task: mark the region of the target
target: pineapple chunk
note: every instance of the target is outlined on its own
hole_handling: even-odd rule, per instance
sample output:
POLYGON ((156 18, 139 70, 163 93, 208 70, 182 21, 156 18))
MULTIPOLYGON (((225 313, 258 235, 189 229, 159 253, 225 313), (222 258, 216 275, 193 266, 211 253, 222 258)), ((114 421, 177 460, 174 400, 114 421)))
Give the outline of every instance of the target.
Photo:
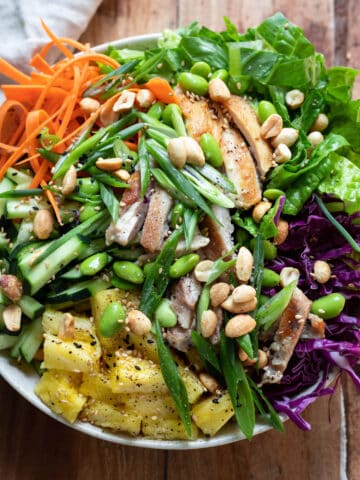
MULTIPOLYGON (((179 418, 175 419, 159 417, 147 417, 143 419, 142 428, 143 435, 153 438, 165 440, 189 440, 187 433, 184 426, 179 418)), ((190 439, 195 440, 198 436, 198 430, 195 424, 192 423, 192 433, 190 439)))
POLYGON ((63 340, 53 335, 48 333, 44 335, 44 358, 43 367, 47 369, 55 369, 79 372, 89 372, 98 370, 101 353, 100 347, 94 336, 87 332, 75 332, 74 340, 63 340))
POLYGON ((135 436, 139 435, 141 426, 142 417, 134 412, 120 410, 114 406, 106 403, 95 400, 91 400, 87 404, 82 413, 82 419, 100 427, 128 433, 135 436))
POLYGON ((109 338, 102 337, 99 332, 98 326, 102 315, 107 305, 113 302, 121 302, 125 310, 138 307, 140 298, 138 293, 128 292, 116 288, 112 289, 103 290, 95 294, 91 299, 91 309, 95 324, 97 335, 103 348, 109 352, 113 352, 123 346, 124 346, 124 337, 126 336, 126 332, 122 331, 115 335, 109 338))
POLYGON ((195 403, 201 396, 206 390, 203 385, 195 374, 189 368, 182 365, 179 365, 178 369, 181 376, 185 385, 187 392, 190 405, 191 404, 195 403))
MULTIPOLYGON (((42 323, 43 329, 45 333, 49 333, 53 335, 57 335, 62 321, 63 321, 64 313, 60 311, 47 308, 44 312, 42 318, 42 323)), ((74 319, 75 330, 80 330, 84 331, 93 332, 94 326, 88 318, 74 315, 73 317, 74 319)))
POLYGON ((111 387, 114 393, 137 393, 146 394, 155 393, 159 394, 168 392, 166 385, 161 372, 160 366, 148 360, 142 359, 128 355, 124 351, 116 360, 114 365, 110 370, 110 377, 111 387))
POLYGON ((109 377, 105 374, 101 372, 96 372, 92 373, 84 373, 83 377, 83 381, 80 387, 80 392, 87 396, 105 403, 114 404, 122 403, 121 400, 121 395, 115 393, 111 390, 111 386, 109 377))
POLYGON ((230 419, 234 414, 230 397, 230 396, 227 392, 221 395, 212 396, 194 405, 192 409, 192 418, 196 425, 202 430, 204 434, 212 436, 216 434, 230 419))
POLYGON ((156 363, 159 363, 156 340, 153 334, 151 333, 141 336, 130 332, 122 331, 122 343, 124 350, 135 350, 140 353, 146 358, 156 363))
POLYGON ((75 422, 78 415, 86 403, 86 397, 78 392, 78 385, 80 382, 80 376, 79 374, 56 370, 50 370, 45 372, 35 387, 35 392, 44 403, 55 413, 62 416, 71 423, 75 422))

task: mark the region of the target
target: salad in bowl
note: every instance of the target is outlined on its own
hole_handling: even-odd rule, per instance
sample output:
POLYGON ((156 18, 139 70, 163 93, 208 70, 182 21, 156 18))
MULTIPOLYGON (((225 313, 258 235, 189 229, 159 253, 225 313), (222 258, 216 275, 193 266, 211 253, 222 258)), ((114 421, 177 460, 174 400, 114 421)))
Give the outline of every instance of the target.
POLYGON ((281 431, 286 416, 304 430, 311 428, 300 413, 319 396, 333 393, 330 380, 344 370, 360 389, 360 382, 354 368, 359 362, 360 154, 359 100, 350 98, 357 70, 346 67, 328 67, 301 30, 279 13, 241 35, 227 17, 224 32, 218 33, 193 23, 177 31, 167 31, 149 41, 109 46, 94 50, 70 39, 58 38, 44 25, 51 41, 31 59, 32 73, 28 76, 0 59, 0 72, 17 83, 2 86, 6 100, 0 110, 0 239, 1 257, 0 296, 0 349, 4 351, 2 364, 30 365, 37 374, 35 393, 47 408, 70 423, 85 422, 123 435, 173 441, 221 436, 225 427, 250 440, 261 421, 281 431), (65 56, 53 66, 45 58, 53 46, 65 56))

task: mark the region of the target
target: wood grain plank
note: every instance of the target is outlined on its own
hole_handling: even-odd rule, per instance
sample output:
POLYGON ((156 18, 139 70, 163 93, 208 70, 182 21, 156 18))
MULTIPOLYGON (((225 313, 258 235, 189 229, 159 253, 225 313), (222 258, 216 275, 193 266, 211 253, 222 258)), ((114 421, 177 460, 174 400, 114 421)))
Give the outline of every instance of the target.
POLYGON ((182 0, 179 4, 179 24, 184 25, 196 19, 201 23, 211 28, 220 30, 224 28, 222 17, 227 16, 233 21, 240 31, 256 25, 269 16, 280 11, 292 21, 302 27, 317 49, 324 54, 329 65, 333 63, 334 57, 334 5, 332 0, 305 0, 301 2, 292 2, 288 0, 264 0, 254 8, 254 0, 243 0, 235 2, 230 0, 219 1, 215 0, 208 1, 202 0, 195 2, 191 0, 182 0))
POLYGON ((148 33, 159 32, 167 28, 175 28, 177 21, 177 4, 176 0, 167 1, 166 6, 162 0, 140 1, 105 0, 101 5, 80 40, 94 45, 130 36, 148 33))
POLYGON ((185 480, 191 477, 200 479, 215 480, 221 478, 243 480, 262 480, 266 478, 273 480, 293 480, 314 479, 339 480, 339 473, 340 451, 339 444, 340 406, 340 392, 338 391, 334 396, 331 402, 331 424, 328 420, 329 399, 324 398, 319 400, 309 408, 304 416, 313 426, 313 430, 306 432, 301 431, 294 425, 289 422, 286 423, 286 432, 283 434, 273 431, 266 433, 254 438, 251 442, 244 441, 230 445, 213 449, 196 451, 190 454, 186 452, 169 452, 169 461, 168 480, 185 480))
POLYGON ((56 480, 113 480, 119 478, 135 480, 151 480, 163 478, 163 473, 165 469, 165 453, 159 450, 154 451, 135 448, 125 447, 98 440, 80 433, 53 420, 37 410, 22 398, 0 378, 0 391, 1 407, 3 412, 0 431, 0 478, 4 480, 43 480, 47 479, 56 480))
MULTIPOLYGON (((360 412, 359 393, 356 389, 350 378, 346 376, 342 379, 342 383, 344 392, 345 414, 346 423, 347 445, 347 463, 346 467, 349 480, 355 480, 359 478, 360 470, 360 434, 359 430, 360 420, 360 412)), ((358 369, 358 373, 360 374, 360 369, 358 369)))

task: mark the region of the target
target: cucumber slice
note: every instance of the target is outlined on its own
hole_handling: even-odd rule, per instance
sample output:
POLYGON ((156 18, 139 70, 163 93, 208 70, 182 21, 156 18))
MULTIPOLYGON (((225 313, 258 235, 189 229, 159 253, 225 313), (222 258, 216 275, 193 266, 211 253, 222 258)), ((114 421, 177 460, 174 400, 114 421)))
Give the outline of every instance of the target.
MULTIPOLYGON (((9 179, 5 177, 0 183, 0 193, 6 192, 10 190, 13 190, 15 187, 14 183, 9 180, 9 179)), ((5 199, 0 199, 0 219, 4 214, 7 200, 5 199)))
POLYGON ((33 320, 38 317, 42 314, 44 310, 44 306, 35 299, 29 296, 25 295, 23 295, 19 301, 18 303, 21 308, 24 315, 25 315, 32 320, 33 320))
POLYGON ((28 329, 20 346, 20 351, 26 362, 30 363, 33 359, 43 340, 43 331, 41 317, 39 317, 30 324, 28 329))
POLYGON ((4 334, 0 334, 0 351, 3 350, 8 349, 13 347, 18 340, 18 337, 4 334))
POLYGON ((61 304, 69 302, 77 302, 85 299, 95 295, 99 291, 107 289, 111 285, 110 281, 106 281, 100 278, 83 281, 79 283, 60 293, 52 294, 48 296, 46 300, 48 304, 61 304))

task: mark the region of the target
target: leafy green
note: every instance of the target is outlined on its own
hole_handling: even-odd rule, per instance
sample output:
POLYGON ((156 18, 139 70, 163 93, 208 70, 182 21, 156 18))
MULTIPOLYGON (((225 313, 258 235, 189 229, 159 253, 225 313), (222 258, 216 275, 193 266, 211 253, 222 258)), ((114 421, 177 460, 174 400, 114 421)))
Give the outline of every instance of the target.
POLYGON ((236 419, 240 429, 248 439, 252 438, 255 422, 255 407, 253 397, 244 368, 236 353, 234 341, 226 337, 222 331, 220 346, 220 362, 231 399, 236 419))
POLYGON ((351 101, 353 85, 356 77, 359 73, 359 71, 348 67, 337 66, 333 67, 330 67, 327 72, 328 78, 328 82, 326 88, 326 100, 330 103, 338 103, 345 104, 351 101))
POLYGON ((189 402, 186 388, 173 358, 169 350, 166 346, 163 339, 161 330, 158 320, 155 323, 157 350, 158 352, 160 365, 164 380, 169 390, 176 405, 177 410, 189 437, 191 436, 191 418, 189 402))
POLYGON ((360 169, 345 157, 333 153, 334 159, 333 166, 330 174, 325 178, 322 181, 318 187, 318 191, 325 194, 334 195, 338 198, 344 201, 346 213, 352 214, 360 210, 360 191, 359 187, 360 183, 360 169))

